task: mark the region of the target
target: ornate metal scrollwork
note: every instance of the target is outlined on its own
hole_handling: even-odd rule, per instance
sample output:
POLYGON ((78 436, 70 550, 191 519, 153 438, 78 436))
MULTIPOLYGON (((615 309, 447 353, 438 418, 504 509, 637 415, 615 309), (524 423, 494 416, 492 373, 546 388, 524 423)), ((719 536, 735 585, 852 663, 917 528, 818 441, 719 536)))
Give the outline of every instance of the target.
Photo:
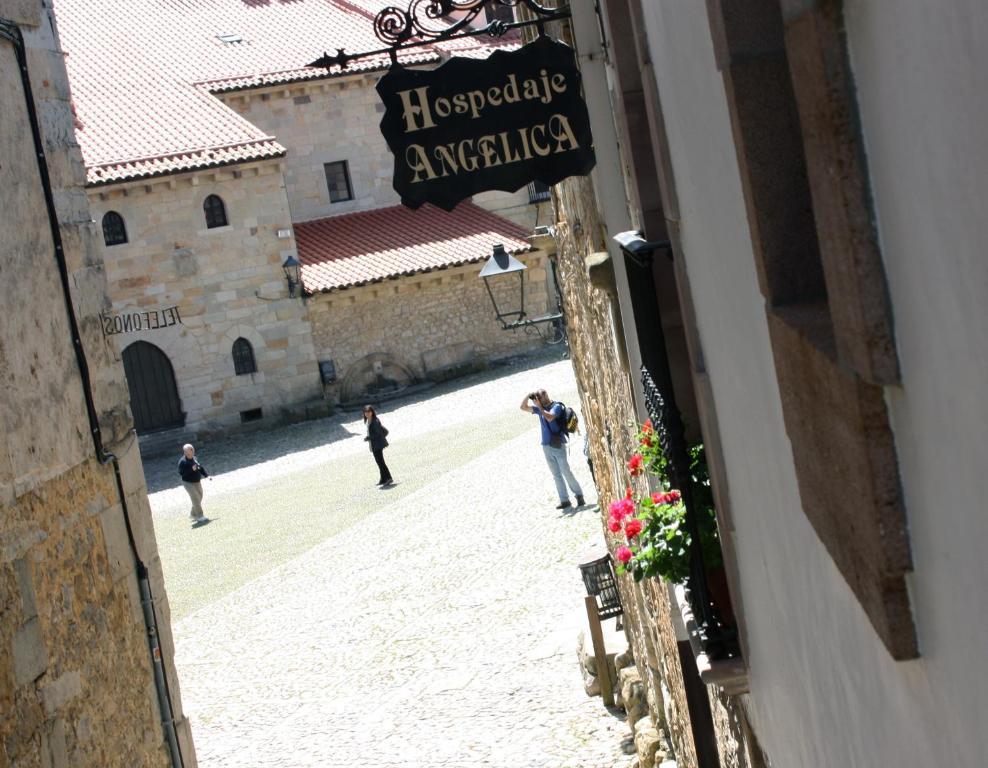
MULTIPOLYGON (((566 8, 549 8, 535 0, 411 0, 406 10, 393 6, 388 6, 379 12, 374 21, 375 34, 383 42, 390 45, 401 45, 416 38, 426 42, 450 39, 472 25, 478 15, 488 6, 515 7, 521 5, 531 10, 536 17, 557 17, 566 8), (453 22, 449 18, 453 13, 464 14, 453 22)), ((504 34, 511 25, 504 22, 495 20, 488 25, 485 31, 493 35, 504 34)))
POLYGON ((537 0, 408 0, 407 8, 388 6, 379 11, 373 22, 374 34, 389 47, 350 55, 339 47, 335 56, 325 54, 308 66, 324 68, 338 66, 345 69, 351 61, 388 53, 395 62, 399 50, 462 37, 485 35, 500 37, 512 29, 536 24, 541 26, 547 21, 570 17, 568 6, 548 7, 537 0), (496 18, 481 28, 474 28, 473 24, 477 17, 485 8, 494 6, 511 7, 522 6, 532 11, 534 21, 507 22, 496 18))

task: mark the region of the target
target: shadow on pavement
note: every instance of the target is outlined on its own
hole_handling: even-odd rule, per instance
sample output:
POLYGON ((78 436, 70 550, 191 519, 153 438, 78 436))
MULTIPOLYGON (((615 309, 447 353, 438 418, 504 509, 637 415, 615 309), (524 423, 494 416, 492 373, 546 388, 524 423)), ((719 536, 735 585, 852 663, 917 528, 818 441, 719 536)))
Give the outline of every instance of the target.
POLYGON ((587 503, 582 505, 568 508, 560 512, 560 518, 569 518, 574 516, 579 513, 586 512, 594 512, 599 510, 597 503, 587 503))
MULTIPOLYGON (((198 458, 210 473, 218 475, 278 459, 291 454, 325 447, 358 435, 348 425, 360 419, 360 410, 339 410, 328 418, 220 438, 201 442, 196 446, 198 458)), ((410 405, 426 402, 431 399, 464 388, 510 376, 529 368, 534 368, 565 358, 566 349, 546 348, 526 355, 509 358, 493 363, 487 370, 442 383, 421 392, 388 401, 388 409, 393 410, 410 405)), ((182 446, 176 445, 174 455, 144 458, 145 477, 149 494, 177 487, 180 483, 177 468, 182 446)))

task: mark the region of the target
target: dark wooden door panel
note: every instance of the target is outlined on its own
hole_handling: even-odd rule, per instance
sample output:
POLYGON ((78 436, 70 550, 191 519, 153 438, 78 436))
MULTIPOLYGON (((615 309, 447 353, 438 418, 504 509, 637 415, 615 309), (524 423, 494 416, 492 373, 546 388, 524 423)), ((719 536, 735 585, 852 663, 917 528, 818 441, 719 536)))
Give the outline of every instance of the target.
POLYGON ((136 431, 140 434, 184 425, 185 415, 182 411, 173 369, 167 355, 154 345, 147 342, 139 341, 127 346, 122 355, 129 389, 136 431))

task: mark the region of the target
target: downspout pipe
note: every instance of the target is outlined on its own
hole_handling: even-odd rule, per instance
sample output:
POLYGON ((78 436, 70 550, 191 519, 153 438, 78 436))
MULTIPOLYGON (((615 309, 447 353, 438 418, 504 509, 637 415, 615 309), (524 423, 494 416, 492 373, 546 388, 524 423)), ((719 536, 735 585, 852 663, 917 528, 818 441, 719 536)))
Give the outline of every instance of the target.
POLYGON ((90 372, 72 299, 67 265, 64 252, 40 127, 29 76, 25 43, 19 25, 0 17, 0 37, 12 43, 16 54, 35 151, 38 169, 44 195, 50 231, 54 247, 54 256, 58 269, 74 352, 81 379, 88 419, 95 453, 101 464, 113 467, 119 502, 123 513, 129 546, 137 575, 155 682, 162 718, 162 724, 173 768, 184 768, 171 705, 171 700, 160 642, 148 570, 139 553, 131 524, 118 458, 104 446, 93 394, 90 372))

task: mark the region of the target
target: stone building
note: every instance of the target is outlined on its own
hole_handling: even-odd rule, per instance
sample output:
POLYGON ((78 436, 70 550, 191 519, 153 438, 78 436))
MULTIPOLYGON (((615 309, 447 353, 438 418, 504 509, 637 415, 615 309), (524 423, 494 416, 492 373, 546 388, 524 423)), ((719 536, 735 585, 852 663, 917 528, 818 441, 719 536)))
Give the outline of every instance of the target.
POLYGON ((0 765, 111 768, 118 766, 196 766, 195 755, 175 676, 169 614, 137 443, 133 433, 123 369, 102 331, 101 313, 108 307, 101 245, 87 202, 84 170, 74 134, 68 81, 52 14, 42 0, 0 0, 0 244, 0 294, 4 308, 0 368, 5 393, 0 404, 0 495, 0 765))
MULTIPOLYGON (((502 333, 491 311, 469 298, 481 289, 459 265, 480 264, 496 241, 512 242, 515 252, 531 252, 533 305, 545 309, 555 302, 544 253, 533 251, 525 240, 544 216, 546 190, 485 193, 455 215, 466 232, 485 231, 463 255, 437 262, 418 247, 435 213, 419 212, 414 243, 403 243, 407 229, 375 216, 366 254, 347 249, 345 257, 385 284, 369 290, 313 280, 315 261, 328 265, 344 258, 333 242, 334 229, 350 226, 334 220, 372 210, 388 214, 399 201, 391 186, 392 157, 378 128, 381 104, 374 87, 389 61, 381 57, 327 70, 306 66, 325 50, 345 46, 351 52, 381 47, 371 24, 381 2, 244 3, 239 0, 164 4, 142 0, 56 0, 93 214, 103 231, 112 308, 103 321, 125 363, 137 427, 148 450, 155 442, 172 447, 191 436, 324 414, 341 395, 340 382, 369 382, 361 366, 386 364, 416 382, 440 367, 442 374, 535 346, 539 337, 502 333), (451 291, 460 294, 459 306, 469 310, 444 323, 411 307, 422 298, 451 291), (299 291, 287 283, 282 264, 300 257, 304 264, 299 291), (296 243, 296 224, 307 228, 308 255, 296 243), (396 306, 404 302, 401 333, 392 332, 396 306), (349 302, 361 308, 341 323, 338 314, 349 302), (378 269, 382 252, 399 268, 378 269), (372 241, 386 235, 390 239, 379 249, 372 241)), ((432 66, 450 55, 486 56, 493 48, 480 39, 411 51, 402 60, 432 66)))
POLYGON ((583 74, 598 159, 592 179, 569 179, 554 190, 560 275, 603 508, 633 483, 625 464, 637 448, 630 423, 657 416, 642 377, 647 372, 686 422, 687 439, 706 448, 739 652, 725 655, 709 645, 681 585, 621 579, 628 629, 654 720, 666 724, 680 766, 980 765, 988 747, 980 701, 988 687, 988 674, 977 659, 988 618, 962 595, 986 576, 979 548, 986 535, 976 471, 988 460, 984 431, 986 268, 976 246, 986 237, 988 111, 979 78, 988 63, 981 40, 988 29, 988 8, 982 5, 881 2, 607 0, 598 5, 573 4, 572 34, 583 74))

